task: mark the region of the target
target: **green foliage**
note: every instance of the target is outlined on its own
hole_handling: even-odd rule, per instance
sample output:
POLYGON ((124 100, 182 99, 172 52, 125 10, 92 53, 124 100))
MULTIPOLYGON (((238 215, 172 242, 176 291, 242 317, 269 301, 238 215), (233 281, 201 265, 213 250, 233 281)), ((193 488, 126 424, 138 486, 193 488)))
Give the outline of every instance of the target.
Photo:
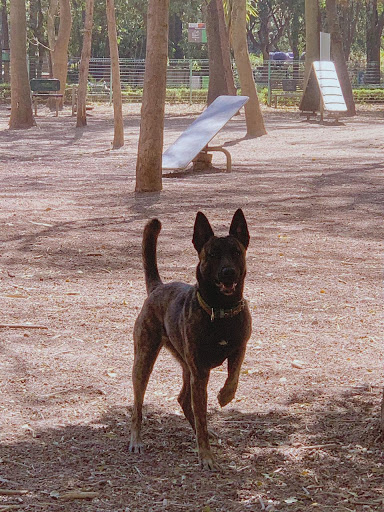
MULTIPOLYGON (((247 0, 248 36, 250 51, 259 56, 275 50, 287 51, 292 50, 299 56, 305 49, 304 0, 247 0)), ((207 58, 207 45, 187 43, 188 23, 204 21, 203 8, 209 0, 171 0, 170 5, 170 21, 169 58, 189 58, 198 59, 207 58)), ((147 0, 115 0, 117 29, 120 58, 145 59, 147 0)), ((346 49, 351 49, 350 60, 360 64, 365 62, 367 36, 366 31, 368 11, 363 2, 339 2, 338 8, 340 13, 339 20, 343 33, 343 41, 346 42, 350 33, 355 34, 346 49)), ((94 24, 92 42, 92 57, 109 57, 109 48, 105 1, 95 2, 94 13, 94 24)), ((47 45, 46 20, 50 0, 42 0, 38 2, 27 1, 29 16, 28 37, 30 41, 36 42, 38 38, 42 44, 47 45), (44 26, 41 33, 36 32, 36 14, 39 20, 41 15, 36 12, 40 5, 44 26)), ((70 55, 80 57, 83 37, 83 27, 85 11, 85 0, 71 0, 73 23, 69 51, 70 55)), ((323 29, 327 30, 324 1, 320 1, 323 29)), ((233 0, 223 0, 225 11, 229 17, 233 0)), ((384 7, 384 3, 379 1, 377 15, 381 17, 384 7)), ((383 49, 380 58, 384 59, 383 49)), ((58 25, 59 18, 55 20, 58 25)))
MULTIPOLYGON (((190 93, 190 89, 185 87, 178 88, 166 88, 166 102, 171 104, 188 103, 191 99, 193 103, 205 103, 207 98, 207 89, 200 89, 192 90, 192 94, 190 93)), ((122 93, 123 101, 132 103, 141 102, 142 100, 143 89, 135 88, 125 87, 122 93)))
POLYGON ((380 104, 384 103, 384 88, 359 88, 353 90, 353 96, 356 103, 364 104, 365 103, 380 103, 380 104))
POLYGON ((0 102, 4 102, 8 103, 10 99, 11 95, 11 93, 10 84, 6 83, 0 83, 0 102))
POLYGON ((258 95, 260 103, 267 105, 268 101, 268 87, 264 87, 258 90, 258 95))
MULTIPOLYGON (((249 22, 250 18, 253 17, 257 17, 257 4, 256 0, 246 0, 246 4, 247 22, 249 22)), ((226 19, 228 25, 230 24, 230 20, 233 2, 233 0, 223 0, 224 11, 226 19)))
POLYGON ((262 55, 258 55, 253 53, 250 53, 249 56, 252 67, 262 66, 263 64, 263 59, 262 55))
MULTIPOLYGON (((120 58, 144 59, 146 46, 146 26, 147 2, 142 0, 115 0, 117 32, 120 58)), ((187 41, 187 30, 188 22, 202 22, 201 0, 191 0, 187 2, 179 0, 173 0, 170 4, 170 20, 176 17, 177 21, 182 24, 182 40, 176 44, 180 47, 183 57, 207 58, 207 50, 206 45, 191 45, 187 41)), ((105 2, 95 2, 94 13, 94 24, 92 38, 92 57, 109 57, 109 48, 105 2)), ((83 25, 85 6, 85 0, 73 0, 73 28, 69 51, 70 55, 80 56, 82 47, 83 25)), ((175 57, 175 41, 170 36, 169 55, 170 59, 175 57)))

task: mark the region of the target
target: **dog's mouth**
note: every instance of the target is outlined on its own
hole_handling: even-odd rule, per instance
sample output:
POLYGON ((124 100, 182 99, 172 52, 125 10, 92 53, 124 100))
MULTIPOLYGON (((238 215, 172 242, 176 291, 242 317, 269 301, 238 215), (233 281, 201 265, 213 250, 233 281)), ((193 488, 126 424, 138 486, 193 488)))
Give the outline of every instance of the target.
POLYGON ((216 285, 219 289, 220 292, 225 295, 229 296, 234 294, 236 290, 237 284, 237 282, 229 283, 225 283, 218 281, 216 284, 216 285))

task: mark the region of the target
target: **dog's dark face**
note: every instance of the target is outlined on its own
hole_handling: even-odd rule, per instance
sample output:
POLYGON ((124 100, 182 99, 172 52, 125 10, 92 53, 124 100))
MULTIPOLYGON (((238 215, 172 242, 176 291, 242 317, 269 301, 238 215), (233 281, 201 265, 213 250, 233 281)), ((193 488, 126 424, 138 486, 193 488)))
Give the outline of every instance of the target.
POLYGON ((246 272, 246 264, 245 255, 249 242, 249 234, 246 221, 242 211, 239 208, 234 215, 229 232, 229 236, 223 237, 216 237, 205 215, 198 211, 196 218, 193 239, 193 243, 199 255, 199 264, 197 270, 197 277, 200 287, 205 290, 206 294, 212 299, 223 297, 232 297, 237 299, 241 297, 243 289, 243 284, 246 272))

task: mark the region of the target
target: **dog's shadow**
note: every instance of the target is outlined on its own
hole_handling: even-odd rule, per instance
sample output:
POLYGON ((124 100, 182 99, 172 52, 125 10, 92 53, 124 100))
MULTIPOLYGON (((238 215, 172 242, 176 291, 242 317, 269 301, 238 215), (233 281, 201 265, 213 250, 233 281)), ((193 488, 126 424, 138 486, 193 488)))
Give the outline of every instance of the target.
MULTIPOLYGON (((146 451, 142 456, 128 453, 130 421, 123 406, 108 410, 89 424, 77 424, 25 432, 25 438, 1 444, 2 473, 11 487, 26 489, 22 506, 37 507, 51 500, 50 511, 62 510, 59 493, 75 489, 87 489, 95 492, 97 501, 89 506, 104 510, 130 509, 137 511, 159 510, 160 505, 174 503, 169 510, 201 510, 210 503, 211 510, 244 510, 245 502, 256 495, 283 503, 293 495, 302 508, 290 505, 290 510, 301 510, 314 502, 325 502, 336 509, 349 489, 352 495, 358 488, 360 495, 374 495, 374 489, 382 485, 382 442, 379 438, 378 419, 379 397, 374 405, 372 391, 363 391, 357 396, 338 396, 326 402, 317 402, 310 413, 292 413, 300 401, 310 405, 307 397, 295 397, 293 403, 265 414, 244 412, 234 409, 210 411, 209 424, 219 436, 213 444, 213 452, 223 470, 215 473, 200 470, 193 432, 184 416, 169 412, 169 405, 155 406, 151 402, 146 406, 143 434, 146 451), (343 487, 344 495, 327 494, 330 484, 336 489, 343 487), (310 491, 311 496, 306 496, 303 487, 310 491), (319 403, 323 409, 319 415, 319 403), (369 474, 371 478, 360 478, 369 474)), ((14 496, 2 496, 3 505, 14 505, 14 496)))

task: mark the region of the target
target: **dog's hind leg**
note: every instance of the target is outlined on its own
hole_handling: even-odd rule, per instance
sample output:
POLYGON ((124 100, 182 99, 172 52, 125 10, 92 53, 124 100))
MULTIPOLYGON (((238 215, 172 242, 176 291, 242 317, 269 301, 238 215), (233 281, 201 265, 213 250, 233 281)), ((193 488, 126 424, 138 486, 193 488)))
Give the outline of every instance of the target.
POLYGON ((155 331, 141 329, 140 335, 135 332, 135 354, 132 375, 134 395, 134 403, 132 413, 131 437, 129 449, 132 453, 143 453, 143 445, 141 437, 142 410, 145 393, 153 367, 162 345, 161 330, 158 335, 155 331))

